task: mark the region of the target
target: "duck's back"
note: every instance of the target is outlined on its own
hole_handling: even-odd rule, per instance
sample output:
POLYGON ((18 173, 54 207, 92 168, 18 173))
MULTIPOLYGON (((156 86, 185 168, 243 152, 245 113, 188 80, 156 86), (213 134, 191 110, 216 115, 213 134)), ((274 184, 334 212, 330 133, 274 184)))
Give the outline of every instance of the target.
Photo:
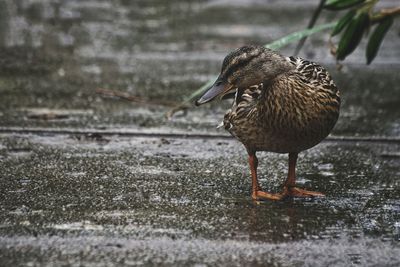
MULTIPOLYGON (((283 74, 269 83, 263 84, 262 94, 253 99, 254 103, 249 110, 247 118, 244 120, 238 116, 230 116, 231 129, 229 131, 239 139, 247 147, 256 150, 262 150, 282 153, 297 152, 307 149, 317 144, 325 138, 330 132, 338 119, 340 103, 339 91, 326 70, 320 65, 300 58, 288 57, 287 59, 294 67, 292 71, 283 74)), ((249 102, 249 98, 237 99, 237 107, 244 101, 249 102)))

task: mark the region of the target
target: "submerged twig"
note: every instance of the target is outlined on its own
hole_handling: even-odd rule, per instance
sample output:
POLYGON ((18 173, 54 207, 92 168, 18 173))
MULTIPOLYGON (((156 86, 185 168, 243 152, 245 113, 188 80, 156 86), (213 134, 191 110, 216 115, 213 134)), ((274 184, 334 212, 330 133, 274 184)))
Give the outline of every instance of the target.
POLYGON ((177 103, 168 101, 157 101, 145 99, 138 96, 133 96, 125 92, 114 90, 105 89, 101 88, 97 88, 96 91, 97 94, 107 97, 114 97, 126 100, 132 102, 140 103, 144 104, 153 105, 161 105, 166 106, 173 107, 177 105, 177 103))
POLYGON ((175 105, 172 109, 168 111, 165 115, 167 119, 171 119, 174 114, 179 111, 184 111, 186 110, 193 105, 193 101, 197 98, 203 93, 205 92, 205 90, 209 88, 214 82, 217 77, 211 79, 197 90, 194 92, 183 101, 180 103, 175 105))
POLYGON ((125 92, 113 90, 105 89, 101 88, 97 88, 96 91, 97 94, 108 97, 113 97, 120 98, 125 100, 135 102, 142 103, 146 102, 141 98, 136 96, 132 96, 125 92))

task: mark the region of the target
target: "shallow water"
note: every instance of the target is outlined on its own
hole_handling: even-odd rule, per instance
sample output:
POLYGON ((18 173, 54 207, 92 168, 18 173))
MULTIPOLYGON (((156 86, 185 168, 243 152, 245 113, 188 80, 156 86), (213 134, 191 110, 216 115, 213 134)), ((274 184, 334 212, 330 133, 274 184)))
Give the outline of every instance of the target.
MULTIPOLYGON (((292 199, 280 202, 253 202, 250 198, 250 180, 245 151, 240 144, 215 128, 230 103, 193 108, 167 122, 163 116, 172 103, 178 103, 219 71, 220 62, 227 52, 246 43, 264 44, 284 35, 303 28, 312 12, 315 1, 273 1, 123 1, 0 1, 0 184, 0 265, 84 265, 88 266, 145 265, 306 266, 399 266, 400 215, 399 154, 400 110, 398 28, 397 22, 389 33, 374 64, 365 67, 362 48, 344 62, 344 68, 339 72, 325 45, 329 33, 316 35, 306 43, 301 56, 320 62, 330 70, 342 93, 342 112, 331 138, 300 155, 298 166, 298 186, 326 193, 325 199, 292 199), (117 90, 165 104, 149 105, 102 97, 94 92, 98 88, 117 90)), ((260 152, 260 181, 265 190, 279 191, 286 176, 288 156, 260 152)), ((281 52, 289 55, 295 49, 292 44, 281 52)), ((383 5, 394 6, 397 1, 385 1, 383 5)), ((334 18, 330 12, 325 18, 334 18)))
MULTIPOLYGON (((299 186, 324 192, 327 197, 315 199, 294 199, 281 202, 252 202, 250 198, 250 181, 243 148, 234 140, 171 139, 128 137, 108 137, 106 141, 87 140, 66 135, 42 136, 4 134, 0 136, 2 165, 0 172, 2 186, 0 241, 3 258, 6 262, 34 262, 38 260, 57 264, 81 261, 90 264, 105 264, 117 260, 156 264, 160 262, 176 264, 204 263, 230 265, 254 264, 291 265, 346 265, 352 262, 369 265, 380 264, 398 264, 400 208, 398 180, 392 173, 398 172, 399 159, 380 156, 382 152, 398 151, 399 145, 326 142, 302 154, 298 166, 299 186), (56 256, 67 252, 68 257, 56 256), (25 250, 24 257, 17 256, 25 250), (24 151, 22 155, 14 151, 24 151)), ((260 172, 263 188, 279 192, 286 173, 286 156, 263 152, 260 156, 260 172)))

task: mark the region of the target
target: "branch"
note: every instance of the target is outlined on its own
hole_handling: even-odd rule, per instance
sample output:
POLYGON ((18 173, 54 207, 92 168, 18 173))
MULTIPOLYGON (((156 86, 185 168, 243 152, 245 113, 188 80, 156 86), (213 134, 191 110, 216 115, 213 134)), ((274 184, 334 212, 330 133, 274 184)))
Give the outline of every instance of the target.
POLYGON ((399 7, 395 7, 382 9, 371 17, 371 23, 377 23, 384 19, 385 17, 389 16, 393 16, 400 15, 400 5, 399 7))
POLYGON ((132 102, 153 105, 157 105, 172 106, 172 107, 176 106, 176 103, 167 101, 152 101, 136 96, 129 95, 128 93, 120 91, 105 89, 99 88, 95 90, 97 94, 107 97, 114 97, 126 100, 132 102))
MULTIPOLYGON (((309 29, 313 28, 325 4, 326 0, 321 0, 318 6, 315 10, 311 19, 307 27, 307 29, 309 29)), ((307 38, 307 36, 306 36, 302 38, 297 45, 296 50, 295 48, 294 56, 297 56, 300 51, 304 45, 305 42, 307 38)))

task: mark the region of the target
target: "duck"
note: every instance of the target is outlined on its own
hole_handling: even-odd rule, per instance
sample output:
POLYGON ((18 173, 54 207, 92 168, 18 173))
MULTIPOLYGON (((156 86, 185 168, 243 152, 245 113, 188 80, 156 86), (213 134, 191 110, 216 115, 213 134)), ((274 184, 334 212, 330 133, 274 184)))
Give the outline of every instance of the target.
POLYGON ((290 197, 323 197, 324 193, 302 189, 296 186, 296 165, 299 153, 315 146, 328 136, 338 120, 340 107, 340 92, 326 69, 318 64, 299 57, 289 56, 284 56, 277 52, 262 46, 252 45, 246 45, 231 52, 224 58, 220 73, 214 84, 194 103, 198 106, 210 102, 217 98, 223 99, 228 98, 233 98, 232 106, 226 113, 221 124, 230 134, 241 142, 246 148, 252 181, 252 192, 251 196, 253 200, 280 200, 290 197), (264 191, 260 185, 257 174, 258 160, 256 154, 260 151, 288 154, 288 173, 281 192, 275 193, 264 191))

